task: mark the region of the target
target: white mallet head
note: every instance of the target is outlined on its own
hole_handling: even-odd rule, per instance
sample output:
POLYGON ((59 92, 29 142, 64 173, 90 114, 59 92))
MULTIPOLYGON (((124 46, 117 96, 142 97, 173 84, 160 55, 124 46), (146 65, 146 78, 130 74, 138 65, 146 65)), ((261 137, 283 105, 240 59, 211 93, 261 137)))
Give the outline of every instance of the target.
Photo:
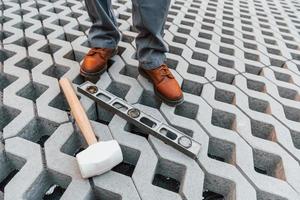
POLYGON ((110 170, 115 166, 122 162, 123 161, 123 157, 121 149, 117 141, 115 140, 111 140, 109 141, 101 141, 97 143, 91 145, 87 148, 76 155, 77 161, 83 178, 87 178, 98 175, 102 174, 110 170))

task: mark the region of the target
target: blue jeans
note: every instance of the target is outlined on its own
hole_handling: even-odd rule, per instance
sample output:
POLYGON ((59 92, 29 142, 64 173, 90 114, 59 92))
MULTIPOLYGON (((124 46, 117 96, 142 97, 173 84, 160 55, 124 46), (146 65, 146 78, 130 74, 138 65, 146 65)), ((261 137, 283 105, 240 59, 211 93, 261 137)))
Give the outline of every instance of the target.
MULTIPOLYGON (((164 42, 163 37, 164 28, 170 4, 170 0, 132 0, 133 8, 133 25, 139 32, 139 33, 136 39, 137 54, 137 58, 139 61, 139 66, 145 69, 153 69, 158 67, 163 64, 166 58, 165 53, 169 51, 167 44, 164 42)), ((93 24, 91 28, 88 36, 91 47, 96 48, 116 48, 121 38, 121 34, 118 29, 117 22, 112 10, 111 0, 85 0, 85 2, 89 16, 93 24)))

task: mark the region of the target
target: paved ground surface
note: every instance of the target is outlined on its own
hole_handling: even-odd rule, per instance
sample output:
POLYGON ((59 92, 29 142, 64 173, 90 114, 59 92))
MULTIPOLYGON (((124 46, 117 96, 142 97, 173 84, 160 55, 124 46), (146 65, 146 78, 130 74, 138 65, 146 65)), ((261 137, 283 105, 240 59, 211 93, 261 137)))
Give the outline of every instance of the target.
POLYGON ((180 83, 185 94, 185 103, 175 108, 169 107, 154 97, 151 84, 138 74, 137 62, 134 58, 135 50, 134 38, 137 34, 132 26, 131 11, 131 2, 120 0, 113 3, 123 35, 119 53, 108 63, 111 67, 101 78, 97 85, 125 99, 151 115, 172 125, 191 136, 203 145, 196 162, 151 136, 143 135, 140 130, 118 117, 106 112, 85 97, 81 99, 100 137, 106 140, 113 137, 121 143, 125 162, 102 176, 87 180, 81 179, 74 155, 86 146, 70 119, 67 106, 58 84, 58 77, 68 77, 76 85, 83 83, 83 79, 79 76, 79 63, 88 50, 87 33, 91 24, 82 0, 1 0, 0 9, 1 14, 0 86, 0 199, 54 199, 149 200, 197 200, 236 199, 241 200, 252 199, 267 200, 300 199, 300 101, 300 42, 300 3, 296 0, 173 0, 166 25, 165 40, 169 44, 168 63, 180 83))

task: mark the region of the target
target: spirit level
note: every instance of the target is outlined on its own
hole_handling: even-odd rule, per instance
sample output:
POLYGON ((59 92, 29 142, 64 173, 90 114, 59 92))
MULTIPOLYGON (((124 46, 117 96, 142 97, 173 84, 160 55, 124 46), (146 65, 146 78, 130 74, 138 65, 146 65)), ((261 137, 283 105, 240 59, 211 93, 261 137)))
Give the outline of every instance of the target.
POLYGON ((167 144, 173 147, 192 158, 196 158, 200 150, 201 145, 189 136, 174 128, 156 119, 151 116, 146 114, 140 110, 134 107, 130 104, 122 99, 112 94, 107 91, 97 87, 97 86, 92 83, 87 81, 78 87, 79 92, 95 101, 98 104, 109 111, 118 115, 139 128, 146 133, 150 134, 158 138, 167 144))

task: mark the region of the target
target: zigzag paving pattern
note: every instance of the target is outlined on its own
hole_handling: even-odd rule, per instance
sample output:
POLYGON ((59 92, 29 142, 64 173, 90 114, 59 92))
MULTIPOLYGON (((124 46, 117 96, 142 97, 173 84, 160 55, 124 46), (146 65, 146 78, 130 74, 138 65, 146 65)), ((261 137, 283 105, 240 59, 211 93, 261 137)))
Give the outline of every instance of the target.
POLYGON ((89 47, 87 36, 91 24, 83 0, 0 0, 0 190, 0 199, 15 200, 21 199, 132 200, 264 200, 300 200, 300 10, 300 2, 296 0, 172 0, 167 20, 164 38, 170 50, 167 56, 167 63, 181 85, 185 96, 184 103, 174 108, 163 103, 154 96, 152 85, 138 73, 134 39, 137 33, 132 25, 131 0, 114 0, 113 5, 123 37, 119 45, 119 53, 109 61, 110 68, 101 77, 97 85, 128 101, 145 112, 181 130, 203 145, 198 159, 193 160, 151 136, 145 135, 137 128, 123 119, 104 110, 86 97, 78 94, 99 137, 106 141, 114 137, 120 142, 125 161, 106 174, 87 180, 82 179, 74 156, 87 146, 70 117, 68 106, 59 88, 58 79, 66 76, 77 86, 85 81, 79 76, 79 64, 89 47))

